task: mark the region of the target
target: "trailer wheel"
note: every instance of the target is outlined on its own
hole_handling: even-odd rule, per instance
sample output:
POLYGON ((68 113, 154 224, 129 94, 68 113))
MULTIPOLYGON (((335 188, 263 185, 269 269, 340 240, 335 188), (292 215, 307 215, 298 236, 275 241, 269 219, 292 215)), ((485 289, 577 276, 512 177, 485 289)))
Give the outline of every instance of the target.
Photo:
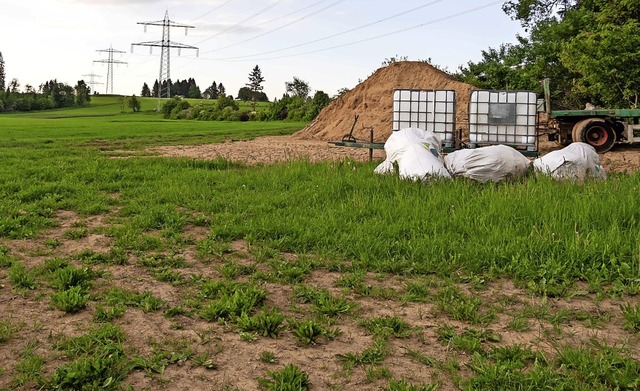
POLYGON ((575 124, 572 131, 572 137, 574 142, 584 142, 594 147, 598 153, 604 153, 612 148, 616 141, 616 134, 612 126, 605 121, 599 118, 589 118, 575 124))

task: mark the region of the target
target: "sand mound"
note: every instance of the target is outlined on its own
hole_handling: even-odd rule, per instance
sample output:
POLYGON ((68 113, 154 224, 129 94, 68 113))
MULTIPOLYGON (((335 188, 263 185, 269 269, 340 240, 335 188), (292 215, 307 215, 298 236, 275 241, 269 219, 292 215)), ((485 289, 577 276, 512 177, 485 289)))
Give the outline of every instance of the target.
POLYGON ((457 81, 450 75, 424 62, 403 61, 394 63, 379 69, 366 80, 334 101, 322 111, 312 123, 294 135, 298 138, 323 140, 328 141, 339 140, 350 131, 355 115, 359 115, 358 122, 352 135, 359 140, 369 140, 369 130, 362 127, 374 127, 374 142, 384 142, 392 132, 393 94, 393 89, 423 89, 456 90, 457 103, 456 127, 464 129, 467 125, 467 115, 470 91, 476 88, 468 84, 457 81))

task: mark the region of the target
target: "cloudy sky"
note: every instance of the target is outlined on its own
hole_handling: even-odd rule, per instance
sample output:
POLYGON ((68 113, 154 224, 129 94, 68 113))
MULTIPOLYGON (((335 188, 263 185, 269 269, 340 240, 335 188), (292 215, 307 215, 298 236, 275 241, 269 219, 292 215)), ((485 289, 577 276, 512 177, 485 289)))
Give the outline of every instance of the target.
POLYGON ((7 81, 17 77, 22 87, 29 84, 35 87, 52 78, 73 85, 82 78, 89 83, 91 74, 101 75, 93 80, 104 84, 94 85, 98 92, 105 93, 108 71, 107 61, 109 53, 98 51, 112 48, 125 53, 114 53, 114 60, 127 63, 114 65, 113 93, 139 96, 144 81, 151 86, 158 77, 160 65, 160 49, 131 45, 136 43, 162 40, 162 27, 148 26, 146 30, 139 22, 162 21, 167 11, 171 22, 193 26, 185 36, 185 28, 171 28, 171 41, 200 48, 198 51, 172 49, 170 70, 172 80, 194 78, 203 91, 213 82, 223 83, 228 94, 235 95, 248 81, 249 74, 256 64, 262 69, 264 91, 270 99, 282 97, 286 83, 296 77, 308 82, 312 91, 321 90, 333 96, 340 88, 352 88, 379 68, 385 59, 397 56, 415 60, 431 59, 434 63, 453 71, 470 60, 478 60, 483 49, 514 41, 521 29, 518 23, 510 20, 501 10, 501 1, 489 0, 136 0, 0 0, 2 19, 0 23, 0 50, 4 58, 7 81))

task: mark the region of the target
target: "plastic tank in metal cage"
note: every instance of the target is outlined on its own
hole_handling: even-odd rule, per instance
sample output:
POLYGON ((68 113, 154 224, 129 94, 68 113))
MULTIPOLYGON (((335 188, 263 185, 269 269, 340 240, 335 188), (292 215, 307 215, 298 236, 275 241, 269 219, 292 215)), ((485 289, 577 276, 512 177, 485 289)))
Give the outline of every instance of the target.
POLYGON ((444 147, 451 147, 454 145, 456 98, 456 93, 452 90, 425 90, 395 89, 394 95, 392 129, 395 131, 405 128, 415 127, 425 130, 433 131, 442 142, 444 147))
POLYGON ((530 151, 537 151, 536 134, 537 104, 537 97, 534 92, 524 91, 496 91, 480 90, 472 92, 469 107, 469 140, 470 146, 504 144, 519 147, 525 147, 530 151))

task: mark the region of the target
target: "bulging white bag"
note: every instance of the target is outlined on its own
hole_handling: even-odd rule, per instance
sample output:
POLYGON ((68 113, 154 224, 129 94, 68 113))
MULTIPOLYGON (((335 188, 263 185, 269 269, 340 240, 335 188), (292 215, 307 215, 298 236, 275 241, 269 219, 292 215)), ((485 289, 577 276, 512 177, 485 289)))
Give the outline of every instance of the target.
POLYGON ((601 165, 599 156, 595 150, 591 145, 580 142, 575 142, 560 150, 550 152, 545 155, 534 160, 533 164, 535 172, 541 174, 548 175, 558 180, 583 181, 588 178, 599 179, 606 179, 606 173, 601 165))
POLYGON ((399 177, 403 179, 418 180, 425 180, 431 178, 449 178, 450 176, 445 167, 440 152, 440 147, 441 143, 435 134, 430 131, 424 131, 418 128, 405 128, 397 131, 393 131, 385 143, 384 147, 386 154, 386 159, 373 172, 380 174, 389 174, 395 172, 394 164, 397 164, 399 177))
POLYGON ((505 145, 496 145, 470 149, 464 149, 449 153, 444 159, 445 165, 452 177, 461 176, 483 183, 489 181, 496 183, 509 178, 516 178, 525 176, 530 165, 530 161, 519 152, 513 148, 505 145))

